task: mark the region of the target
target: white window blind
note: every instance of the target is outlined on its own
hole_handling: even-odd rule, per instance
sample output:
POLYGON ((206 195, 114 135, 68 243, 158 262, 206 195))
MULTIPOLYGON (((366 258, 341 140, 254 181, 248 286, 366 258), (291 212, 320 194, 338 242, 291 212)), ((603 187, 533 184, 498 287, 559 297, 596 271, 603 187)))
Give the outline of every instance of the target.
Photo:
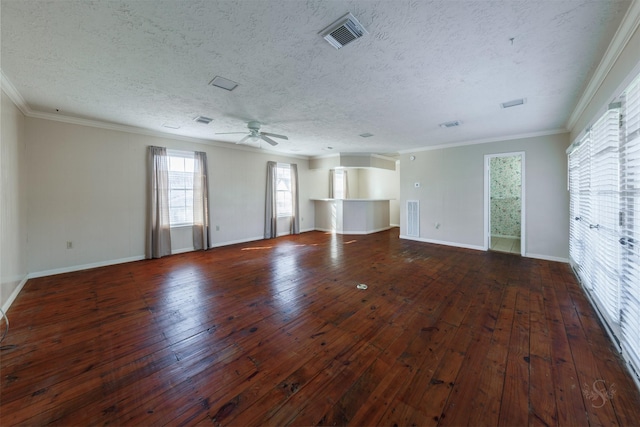
POLYGON ((621 324, 622 336, 621 345, 626 356, 630 361, 636 372, 640 375, 640 210, 640 76, 625 90, 625 97, 623 114, 624 120, 624 135, 621 150, 621 199, 622 203, 620 249, 622 254, 621 265, 621 324))
POLYGON ((615 108, 607 111, 591 128, 590 135, 592 145, 591 166, 591 202, 593 209, 589 225, 588 249, 594 252, 589 258, 593 261, 590 273, 590 280, 594 293, 610 321, 618 324, 620 306, 619 302, 620 246, 618 242, 619 233, 620 198, 619 193, 620 181, 619 177, 620 115, 619 109, 615 108))
POLYGON ((278 164, 276 168, 276 204, 277 202, 276 212, 279 217, 288 217, 292 216, 292 211, 293 201, 291 189, 291 169, 289 164, 278 164))
POLYGON ((640 207, 640 75, 621 95, 622 102, 614 105, 590 128, 583 139, 573 146, 569 154, 569 180, 571 221, 570 230, 570 258, 583 286, 588 292, 603 318, 620 344, 623 355, 640 379, 640 216, 637 212, 640 207))
POLYGON ((586 244, 585 240, 587 236, 584 229, 585 224, 588 224, 589 219, 588 204, 589 200, 590 160, 589 149, 590 151, 590 143, 589 132, 580 141, 578 147, 569 154, 569 190, 571 195, 570 202, 570 256, 574 263, 580 274, 585 275, 586 274, 584 261, 586 248, 586 244))

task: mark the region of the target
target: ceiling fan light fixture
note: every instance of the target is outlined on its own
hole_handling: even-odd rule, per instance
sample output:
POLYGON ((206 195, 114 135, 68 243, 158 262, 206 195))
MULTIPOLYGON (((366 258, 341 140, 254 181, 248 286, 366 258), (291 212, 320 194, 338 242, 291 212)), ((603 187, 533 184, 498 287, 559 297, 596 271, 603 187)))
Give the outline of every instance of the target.
POLYGON ((525 104, 526 102, 526 98, 519 98, 521 99, 517 99, 501 103, 500 106, 503 109, 509 108, 525 104))
POLYGON ((225 78, 218 76, 217 76, 208 84, 210 85, 230 91, 234 90, 238 85, 239 84, 235 82, 225 78))

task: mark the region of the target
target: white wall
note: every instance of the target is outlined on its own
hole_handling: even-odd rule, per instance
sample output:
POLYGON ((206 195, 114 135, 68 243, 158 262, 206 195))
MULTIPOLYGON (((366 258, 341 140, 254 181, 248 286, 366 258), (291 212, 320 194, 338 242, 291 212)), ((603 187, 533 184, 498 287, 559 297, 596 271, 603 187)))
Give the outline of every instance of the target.
POLYGON ((400 200, 400 214, 401 235, 406 235, 406 200, 420 200, 420 240, 436 242, 479 249, 484 247, 484 155, 521 151, 525 151, 526 209, 526 252, 528 256, 562 260, 568 259, 568 241, 569 207, 566 177, 567 173, 565 151, 569 144, 568 134, 553 135, 416 152, 414 162, 409 159, 410 154, 401 155, 400 200), (421 183, 418 189, 413 185, 417 182, 421 183), (440 224, 439 228, 434 227, 436 223, 440 224))
MULTIPOLYGON (((397 227, 400 223, 400 211, 399 207, 400 191, 400 164, 397 162, 395 171, 385 169, 366 167, 368 168, 346 168, 348 174, 350 198, 369 198, 392 199, 390 202, 390 224, 397 227)), ((327 198, 329 193, 329 169, 336 165, 325 164, 321 164, 338 157, 325 159, 312 159, 313 166, 321 168, 310 170, 311 194, 311 198, 327 198)))
MULTIPOLYGON (((255 150, 244 150, 65 123, 35 118, 26 118, 28 189, 29 273, 40 273, 68 269, 72 267, 138 259, 144 256, 145 226, 146 146, 156 145, 179 150, 206 151, 209 163, 212 240, 214 246, 262 238, 264 227, 264 201, 266 184, 266 162, 272 160, 299 164, 301 230, 313 229, 314 219, 313 205, 309 200, 309 180, 308 161, 255 150), (66 241, 73 241, 73 249, 66 249, 66 241)), ((174 230, 174 253, 191 248, 190 228, 174 230)))
POLYGON ((1 166, 0 199, 0 305, 4 310, 10 304, 9 300, 14 294, 19 285, 23 284, 27 276, 27 196, 26 173, 25 117, 4 92, 1 91, 1 141, 0 160, 1 166))
POLYGON ((390 221, 391 225, 398 226, 400 223, 399 199, 400 179, 399 162, 397 162, 395 171, 385 169, 373 168, 361 169, 359 179, 359 198, 382 199, 390 199, 390 221))

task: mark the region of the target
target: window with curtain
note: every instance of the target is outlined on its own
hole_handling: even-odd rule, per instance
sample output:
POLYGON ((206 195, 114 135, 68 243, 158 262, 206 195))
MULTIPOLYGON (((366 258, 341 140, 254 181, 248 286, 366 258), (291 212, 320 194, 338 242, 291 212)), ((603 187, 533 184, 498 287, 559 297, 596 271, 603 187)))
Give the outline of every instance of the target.
POLYGON ((584 137, 569 148, 569 181, 571 221, 570 230, 570 260, 580 280, 605 322, 620 344, 621 351, 636 373, 640 374, 640 253, 640 217, 637 213, 640 206, 640 75, 620 95, 621 102, 611 104, 608 109, 586 132, 584 137))
POLYGON ((284 164, 278 163, 276 167, 276 201, 277 205, 276 209, 278 217, 288 217, 292 216, 292 210, 293 204, 291 178, 291 169, 289 164, 284 164))
POLYGON ((265 219, 264 238, 268 239, 277 237, 278 218, 290 217, 289 226, 291 234, 299 234, 300 230, 298 184, 297 164, 286 164, 269 161, 267 164, 266 185, 265 206, 265 219))
POLYGON ((169 201, 170 221, 171 227, 185 226, 189 226, 193 224, 193 217, 194 157, 193 153, 168 150, 169 178, 169 201))

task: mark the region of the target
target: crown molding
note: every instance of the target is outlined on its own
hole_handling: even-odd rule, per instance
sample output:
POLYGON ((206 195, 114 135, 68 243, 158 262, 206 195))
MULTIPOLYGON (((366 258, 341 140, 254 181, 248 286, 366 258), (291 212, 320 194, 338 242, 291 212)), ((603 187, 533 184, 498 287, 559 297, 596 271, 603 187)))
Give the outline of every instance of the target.
POLYGON ((473 145, 515 140, 530 138, 553 135, 566 133, 570 132, 565 128, 524 134, 512 135, 501 137, 486 138, 468 141, 457 142, 431 146, 421 147, 413 149, 401 150, 398 154, 405 154, 442 149, 473 145))
POLYGON ((2 91, 8 96, 17 107, 25 116, 29 116, 33 113, 32 111, 24 99, 11 82, 0 68, 0 83, 2 91))
POLYGON ((259 153, 263 154, 267 153, 278 156, 305 160, 309 160, 308 156, 292 154, 273 150, 256 148, 244 145, 235 144, 213 140, 185 136, 148 129, 138 127, 81 118, 66 115, 35 111, 30 108, 24 99, 15 87, 0 69, 1 77, 1 88, 24 115, 28 117, 102 129, 170 139, 222 148, 259 153))
POLYGON ((570 116, 565 127, 571 130, 575 125, 588 106, 608 75, 631 38, 640 25, 640 1, 636 0, 632 2, 605 53, 583 93, 570 116))

